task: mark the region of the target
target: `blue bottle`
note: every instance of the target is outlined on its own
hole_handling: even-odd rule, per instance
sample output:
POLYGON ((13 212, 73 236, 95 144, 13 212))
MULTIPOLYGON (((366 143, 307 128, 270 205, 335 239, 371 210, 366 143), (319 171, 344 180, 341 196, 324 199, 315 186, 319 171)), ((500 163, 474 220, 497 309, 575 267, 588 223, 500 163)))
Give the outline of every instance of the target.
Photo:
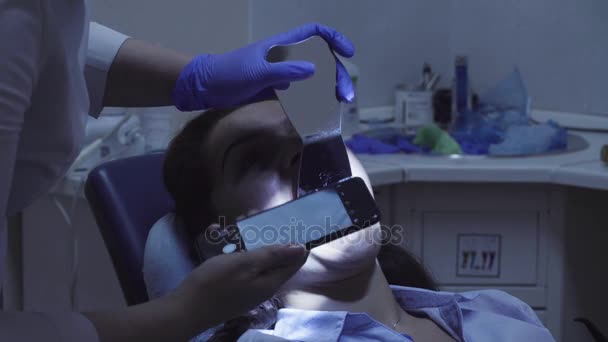
POLYGON ((457 56, 455 59, 455 65, 454 88, 453 95, 454 107, 454 111, 456 115, 466 112, 469 108, 469 84, 468 71, 467 58, 464 56, 457 56))

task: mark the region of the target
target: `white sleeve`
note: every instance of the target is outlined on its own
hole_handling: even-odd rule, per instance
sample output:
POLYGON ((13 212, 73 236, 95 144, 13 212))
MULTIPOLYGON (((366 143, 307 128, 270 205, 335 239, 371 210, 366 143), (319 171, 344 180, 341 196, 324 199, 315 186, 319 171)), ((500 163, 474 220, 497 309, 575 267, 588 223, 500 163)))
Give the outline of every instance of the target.
POLYGON ((30 106, 31 99, 39 73, 39 67, 41 63, 41 37, 42 33, 41 20, 42 15, 39 0, 0 0, 0 68, 0 286, 4 272, 4 261, 6 250, 6 240, 5 236, 7 207, 17 155, 17 151, 26 111, 30 106))
POLYGON ((103 108, 103 100, 108 72, 120 48, 128 36, 92 21, 89 26, 89 35, 85 74, 90 102, 90 107, 89 111, 90 115, 97 117, 103 108))
MULTIPOLYGON (((38 80, 39 68, 41 61, 42 14, 39 0, 0 0, 0 54, 2 61, 0 65, 0 240, 0 285, 2 283, 5 249, 6 209, 10 187, 12 181, 17 150, 26 111, 29 107, 33 91, 38 80)), ((76 313, 49 314, 0 312, 0 341, 98 341, 94 326, 83 316, 76 313)))

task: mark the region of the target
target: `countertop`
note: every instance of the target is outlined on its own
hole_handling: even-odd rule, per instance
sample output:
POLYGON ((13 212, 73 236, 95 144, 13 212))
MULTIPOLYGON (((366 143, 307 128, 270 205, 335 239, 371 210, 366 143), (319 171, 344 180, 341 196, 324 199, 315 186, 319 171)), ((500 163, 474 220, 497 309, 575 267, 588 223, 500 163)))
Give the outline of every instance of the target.
MULTIPOLYGON (((608 133, 569 129, 569 132, 583 137, 590 144, 586 149, 577 152, 531 157, 488 157, 466 156, 458 158, 400 154, 380 155, 358 154, 374 185, 382 185, 391 183, 400 178, 405 182, 483 182, 506 183, 550 183, 598 189, 608 190, 608 166, 600 160, 600 152, 603 145, 608 143, 608 133)), ((583 125, 586 120, 590 123, 589 127, 604 129, 608 126, 608 118, 576 114, 577 123, 583 125)), ((572 115, 563 115, 560 124, 564 120, 572 120, 572 115)), ((536 117, 542 118, 543 114, 536 117)), ((538 112, 542 114, 547 112, 538 112)))
MULTIPOLYGON (((511 157, 507 158, 467 156, 460 158, 400 154, 380 155, 357 154, 369 175, 372 184, 376 186, 412 182, 461 182, 479 183, 483 182, 504 183, 549 183, 604 190, 608 190, 608 166, 600 160, 600 151, 603 145, 608 143, 608 132, 569 129, 569 132, 583 137, 590 144, 586 149, 576 152, 533 157, 511 157)), ((534 111, 533 116, 538 122, 550 118, 566 125, 573 122, 578 126, 608 130, 608 118, 581 114, 555 113, 543 111, 534 111)), ((64 178, 51 193, 72 196, 77 193, 82 196, 82 179, 84 174, 64 178)))

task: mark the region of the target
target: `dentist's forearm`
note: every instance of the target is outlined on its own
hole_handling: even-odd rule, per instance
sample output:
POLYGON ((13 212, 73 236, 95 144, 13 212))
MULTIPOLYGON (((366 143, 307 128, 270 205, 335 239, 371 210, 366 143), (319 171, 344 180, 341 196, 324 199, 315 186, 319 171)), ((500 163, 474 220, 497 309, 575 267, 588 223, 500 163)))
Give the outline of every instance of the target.
POLYGON ((108 73, 104 101, 104 106, 124 107, 142 107, 169 106, 173 105, 172 94, 176 82, 183 68, 190 62, 191 58, 177 52, 134 39, 128 39, 121 47, 108 73))

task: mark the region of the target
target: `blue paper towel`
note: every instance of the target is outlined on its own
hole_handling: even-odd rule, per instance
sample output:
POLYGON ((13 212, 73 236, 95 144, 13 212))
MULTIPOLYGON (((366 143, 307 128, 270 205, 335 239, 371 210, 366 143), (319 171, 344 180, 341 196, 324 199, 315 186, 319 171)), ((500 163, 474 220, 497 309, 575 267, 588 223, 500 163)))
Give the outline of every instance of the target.
POLYGON ((386 134, 375 137, 371 137, 361 134, 356 134, 350 139, 345 142, 348 147, 355 153, 374 154, 380 154, 409 153, 428 153, 428 151, 414 144, 411 137, 404 136, 393 131, 386 131, 386 134))

